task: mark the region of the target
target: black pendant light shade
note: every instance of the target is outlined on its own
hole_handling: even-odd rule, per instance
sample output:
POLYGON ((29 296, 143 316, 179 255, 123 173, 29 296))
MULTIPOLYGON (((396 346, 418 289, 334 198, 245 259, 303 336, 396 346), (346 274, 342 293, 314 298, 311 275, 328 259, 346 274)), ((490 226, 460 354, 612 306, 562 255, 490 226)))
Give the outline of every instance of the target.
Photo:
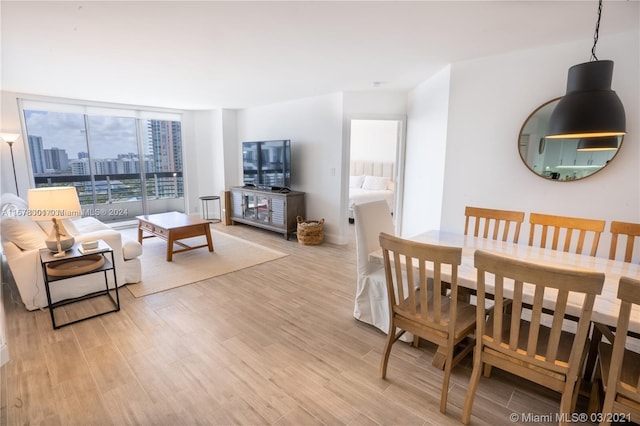
POLYGON ((605 137, 583 138, 578 141, 577 151, 598 151, 613 150, 617 150, 619 146, 619 136, 607 136, 605 137))
POLYGON ((613 69, 613 61, 607 60, 598 60, 572 66, 569 70, 567 84, 567 93, 560 101, 553 111, 549 120, 546 138, 584 138, 625 135, 626 130, 626 122, 624 108, 616 93, 611 88, 613 69))

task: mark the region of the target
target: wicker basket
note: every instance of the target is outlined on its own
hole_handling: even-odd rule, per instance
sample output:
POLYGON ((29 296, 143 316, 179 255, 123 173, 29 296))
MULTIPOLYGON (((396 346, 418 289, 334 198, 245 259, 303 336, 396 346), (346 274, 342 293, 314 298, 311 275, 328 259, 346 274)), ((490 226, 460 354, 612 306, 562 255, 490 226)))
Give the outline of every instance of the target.
POLYGON ((303 220, 301 216, 297 216, 297 238, 299 243, 305 245, 318 245, 322 243, 324 235, 323 230, 324 219, 316 220, 303 220))

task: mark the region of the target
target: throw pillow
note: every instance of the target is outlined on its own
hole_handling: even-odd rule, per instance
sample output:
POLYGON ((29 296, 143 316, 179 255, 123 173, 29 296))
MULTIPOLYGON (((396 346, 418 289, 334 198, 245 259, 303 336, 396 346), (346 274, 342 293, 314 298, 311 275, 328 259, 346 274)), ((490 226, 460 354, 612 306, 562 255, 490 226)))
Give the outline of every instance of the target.
POLYGON ((391 178, 385 177, 370 176, 366 175, 364 179, 362 186, 363 189, 370 190, 386 190, 389 182, 391 178))
POLYGON ((364 174, 359 176, 350 176, 349 185, 350 188, 361 188, 365 178, 364 174))
POLYGON ((5 217, 8 216, 26 216, 27 204, 24 200, 13 194, 9 193, 5 193, 0 196, 1 204, 1 215, 5 217))
POLYGON ((46 235, 38 225, 28 217, 15 216, 13 217, 3 217, 0 223, 2 238, 12 242, 22 250, 28 250, 41 248, 45 247, 45 243, 46 235))

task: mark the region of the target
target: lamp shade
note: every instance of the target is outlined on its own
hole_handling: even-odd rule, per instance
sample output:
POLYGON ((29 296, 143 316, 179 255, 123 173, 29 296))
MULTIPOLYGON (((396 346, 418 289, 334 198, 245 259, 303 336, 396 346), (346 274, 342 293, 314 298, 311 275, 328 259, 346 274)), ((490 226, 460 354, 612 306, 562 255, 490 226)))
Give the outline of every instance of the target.
POLYGON ((74 217, 81 215, 81 208, 78 196, 75 187, 45 187, 47 188, 28 189, 28 207, 31 219, 35 221, 42 221, 54 219, 62 219, 74 217))
POLYGON ((0 138, 1 138, 6 142, 10 144, 12 144, 19 138, 20 134, 14 133, 0 133, 0 138))
POLYGON ((624 108, 616 93, 611 88, 613 69, 613 61, 607 60, 589 62, 575 65, 568 70, 567 92, 552 112, 549 120, 546 138, 583 138, 624 135, 626 131, 626 122, 624 108))
POLYGON ((578 140, 577 151, 596 151, 617 150, 619 146, 619 141, 617 136, 609 136, 605 137, 585 138, 578 140))

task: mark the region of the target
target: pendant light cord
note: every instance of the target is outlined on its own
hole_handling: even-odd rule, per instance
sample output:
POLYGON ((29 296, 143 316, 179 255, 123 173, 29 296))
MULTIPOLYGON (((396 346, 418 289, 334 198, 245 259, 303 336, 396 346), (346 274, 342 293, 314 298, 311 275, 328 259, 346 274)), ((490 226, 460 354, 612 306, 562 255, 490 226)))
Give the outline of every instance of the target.
POLYGON ((594 35, 594 41, 593 46, 591 50, 591 56, 590 61, 597 61, 598 59, 595 52, 597 43, 598 41, 599 33, 599 29, 602 11, 602 4, 603 4, 602 0, 599 0, 598 15, 594 35))

